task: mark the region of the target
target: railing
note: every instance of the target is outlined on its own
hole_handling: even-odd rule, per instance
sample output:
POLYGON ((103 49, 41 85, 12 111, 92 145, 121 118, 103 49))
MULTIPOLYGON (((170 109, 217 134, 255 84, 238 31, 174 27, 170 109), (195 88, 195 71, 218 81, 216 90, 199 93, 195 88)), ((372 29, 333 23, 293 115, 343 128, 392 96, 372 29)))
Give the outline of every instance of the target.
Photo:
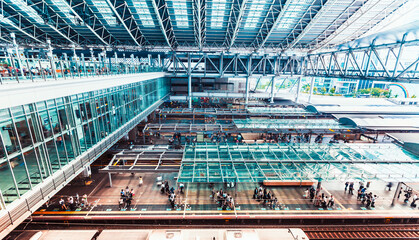
POLYGON ((102 61, 87 59, 89 58, 81 59, 79 58, 70 60, 66 59, 51 58, 47 59, 23 58, 12 57, 0 57, 0 84, 11 83, 60 80, 65 79, 79 79, 84 77, 103 76, 126 74, 133 74, 138 73, 163 71, 163 67, 156 67, 144 64, 135 59, 130 58, 114 59, 106 59, 102 61))

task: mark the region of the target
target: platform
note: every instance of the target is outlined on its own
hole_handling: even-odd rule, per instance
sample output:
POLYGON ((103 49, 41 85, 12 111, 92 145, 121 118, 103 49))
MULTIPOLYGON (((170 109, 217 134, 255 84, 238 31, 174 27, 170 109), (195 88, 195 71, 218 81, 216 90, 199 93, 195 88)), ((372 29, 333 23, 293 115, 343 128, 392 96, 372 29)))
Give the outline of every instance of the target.
MULTIPOLYGON (((278 204, 276 208, 266 206, 252 198, 253 189, 259 184, 251 183, 238 183, 235 188, 227 188, 219 183, 214 185, 214 189, 223 189, 235 198, 236 208, 231 210, 221 210, 210 197, 212 191, 207 183, 190 183, 186 185, 186 190, 184 194, 178 194, 179 207, 171 209, 167 196, 160 193, 160 189, 156 184, 156 177, 161 176, 169 181, 170 186, 174 186, 176 173, 147 173, 142 175, 145 184, 138 186, 137 180, 140 174, 113 174, 113 187, 109 187, 108 177, 104 174, 97 174, 91 185, 82 187, 76 184, 65 188, 53 198, 49 207, 44 206, 32 215, 34 221, 63 221, 120 221, 129 220, 150 221, 157 220, 161 222, 166 220, 175 221, 182 221, 186 220, 197 221, 204 220, 223 221, 227 219, 249 221, 261 220, 290 221, 334 221, 364 221, 370 219, 381 221, 403 221, 410 223, 417 223, 419 218, 419 210, 412 208, 408 205, 403 203, 403 195, 397 200, 395 206, 391 205, 394 195, 395 187, 390 191, 385 190, 386 183, 378 181, 371 184, 367 191, 378 195, 375 208, 366 208, 356 199, 356 195, 351 195, 344 191, 344 183, 338 181, 323 183, 321 193, 335 196, 335 206, 325 209, 316 206, 308 199, 303 198, 305 187, 271 187, 267 188, 278 198, 278 204), (81 195, 88 194, 88 201, 92 204, 88 208, 71 211, 60 211, 57 203, 60 197, 77 194, 81 195), (130 209, 120 209, 118 203, 120 190, 128 187, 134 189, 135 195, 130 209)), ((355 183, 355 190, 359 185, 355 183)), ((413 184, 411 186, 419 187, 413 184)))

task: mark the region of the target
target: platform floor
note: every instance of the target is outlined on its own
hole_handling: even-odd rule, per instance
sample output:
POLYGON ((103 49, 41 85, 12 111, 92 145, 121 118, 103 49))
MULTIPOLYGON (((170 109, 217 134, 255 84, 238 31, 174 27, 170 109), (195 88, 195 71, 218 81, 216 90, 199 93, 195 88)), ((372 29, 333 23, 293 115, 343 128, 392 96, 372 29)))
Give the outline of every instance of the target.
MULTIPOLYGON (((156 183, 156 177, 160 176, 169 181, 170 186, 174 186, 177 173, 151 173, 141 174, 145 183, 141 186, 137 185, 140 174, 112 174, 112 187, 110 187, 108 174, 94 174, 89 186, 82 186, 75 182, 67 186, 51 199, 49 206, 43 205, 33 216, 62 215, 83 216, 106 215, 146 215, 150 216, 157 215, 192 215, 197 218, 201 215, 225 216, 232 215, 275 215, 330 214, 334 215, 369 214, 383 214, 387 216, 406 216, 419 217, 419 209, 403 203, 403 193, 393 207, 391 204, 396 188, 395 184, 391 191, 385 190, 386 182, 372 182, 367 191, 379 196, 376 202, 375 208, 367 208, 357 201, 356 192, 352 195, 344 191, 344 182, 331 182, 323 183, 321 193, 335 196, 335 207, 326 209, 316 206, 308 199, 303 198, 305 187, 269 187, 268 190, 272 191, 278 199, 278 206, 274 209, 264 205, 252 198, 253 191, 257 184, 253 183, 240 183, 234 188, 227 188, 222 184, 215 184, 214 189, 222 189, 234 197, 236 204, 236 209, 222 211, 210 197, 211 191, 209 183, 199 183, 187 184, 185 193, 177 196, 179 206, 172 210, 167 196, 161 193, 156 183), (87 193, 90 206, 85 208, 78 208, 73 211, 61 211, 57 202, 61 197, 65 198, 77 193, 81 196, 87 193), (118 203, 120 190, 128 187, 134 189, 134 199, 129 209, 120 209, 118 203)), ((410 185, 417 190, 419 185, 410 185)), ((359 185, 355 182, 355 190, 359 185)))

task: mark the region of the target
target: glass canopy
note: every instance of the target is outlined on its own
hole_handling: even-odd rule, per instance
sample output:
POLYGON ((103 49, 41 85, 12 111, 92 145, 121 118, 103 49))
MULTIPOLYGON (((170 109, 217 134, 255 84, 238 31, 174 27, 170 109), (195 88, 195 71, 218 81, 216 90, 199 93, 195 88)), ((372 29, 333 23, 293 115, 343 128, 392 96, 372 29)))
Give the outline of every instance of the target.
POLYGON ((340 124, 337 121, 329 119, 235 119, 234 123, 238 129, 299 129, 332 129, 336 130, 347 129, 353 129, 353 127, 345 125, 340 124))
POLYGON ((261 107, 250 107, 246 110, 251 113, 277 113, 286 114, 284 115, 291 114, 312 115, 315 113, 306 110, 302 108, 279 108, 261 107))
POLYGON ((204 143, 186 146, 177 182, 260 182, 267 180, 301 181, 306 180, 319 180, 326 181, 330 180, 353 181, 377 180, 392 181, 419 182, 419 157, 413 155, 394 144, 291 144, 225 144, 204 143))

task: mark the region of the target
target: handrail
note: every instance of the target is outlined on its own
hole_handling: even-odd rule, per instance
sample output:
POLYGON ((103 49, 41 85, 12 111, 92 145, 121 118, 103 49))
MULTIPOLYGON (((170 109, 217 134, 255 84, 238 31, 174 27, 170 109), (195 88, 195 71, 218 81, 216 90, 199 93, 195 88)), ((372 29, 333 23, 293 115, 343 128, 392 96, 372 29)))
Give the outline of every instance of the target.
POLYGON ((148 72, 156 72, 163 71, 163 67, 157 67, 143 64, 137 59, 128 58, 110 59, 105 59, 101 61, 87 58, 79 58, 70 60, 66 59, 58 59, 52 58, 46 59, 24 58, 18 58, 11 56, 9 57, 0 57, 0 84, 45 81, 49 81, 71 79, 80 79, 85 77, 104 76, 127 74, 134 74, 148 72))

